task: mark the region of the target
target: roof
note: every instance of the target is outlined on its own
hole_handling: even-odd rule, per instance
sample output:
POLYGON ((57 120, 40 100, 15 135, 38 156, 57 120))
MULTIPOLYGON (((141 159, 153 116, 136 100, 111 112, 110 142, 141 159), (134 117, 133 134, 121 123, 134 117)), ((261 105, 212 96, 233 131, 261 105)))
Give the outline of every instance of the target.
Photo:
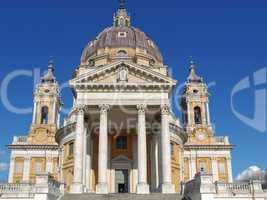
POLYGON ((104 49, 108 47, 111 48, 139 48, 145 50, 146 54, 150 55, 156 59, 157 61, 161 62, 163 61, 161 53, 157 45, 142 31, 137 28, 131 26, 131 17, 128 15, 126 10, 122 4, 117 12, 113 18, 113 26, 105 29, 96 37, 96 39, 88 43, 84 49, 81 59, 81 62, 86 62, 91 56, 95 55, 99 49, 104 49))

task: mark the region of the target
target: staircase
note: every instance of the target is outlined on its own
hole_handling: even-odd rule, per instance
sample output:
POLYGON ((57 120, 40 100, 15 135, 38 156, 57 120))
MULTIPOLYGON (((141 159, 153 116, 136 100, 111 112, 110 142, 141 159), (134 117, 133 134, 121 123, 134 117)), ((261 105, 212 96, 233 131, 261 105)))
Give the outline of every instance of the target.
POLYGON ((62 200, 180 200, 182 199, 180 195, 178 194, 167 194, 151 193, 153 194, 145 195, 127 194, 109 194, 105 195, 87 194, 66 194, 59 199, 62 200))

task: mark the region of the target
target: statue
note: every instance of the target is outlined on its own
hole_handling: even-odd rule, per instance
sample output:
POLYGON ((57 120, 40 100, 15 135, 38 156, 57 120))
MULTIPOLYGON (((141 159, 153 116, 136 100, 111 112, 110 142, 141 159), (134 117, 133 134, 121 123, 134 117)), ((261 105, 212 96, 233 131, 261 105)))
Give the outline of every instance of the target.
POLYGON ((128 70, 125 66, 121 66, 123 67, 120 67, 118 74, 118 79, 117 77, 118 82, 127 82, 128 80, 128 70))

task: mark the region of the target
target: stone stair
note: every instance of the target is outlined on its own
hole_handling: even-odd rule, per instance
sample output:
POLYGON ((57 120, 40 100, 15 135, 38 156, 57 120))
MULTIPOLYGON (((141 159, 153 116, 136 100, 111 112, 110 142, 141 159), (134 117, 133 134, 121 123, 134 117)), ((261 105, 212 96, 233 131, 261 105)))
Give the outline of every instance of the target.
POLYGON ((182 199, 180 195, 178 194, 167 194, 151 193, 153 194, 145 195, 127 194, 111 194, 105 195, 87 194, 66 194, 59 199, 60 200, 180 200, 182 199))

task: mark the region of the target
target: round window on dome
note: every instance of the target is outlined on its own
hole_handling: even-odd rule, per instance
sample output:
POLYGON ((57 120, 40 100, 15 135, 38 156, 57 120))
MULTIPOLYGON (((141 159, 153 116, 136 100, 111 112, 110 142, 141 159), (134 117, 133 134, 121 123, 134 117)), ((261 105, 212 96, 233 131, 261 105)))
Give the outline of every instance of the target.
POLYGON ((91 58, 88 62, 90 67, 94 66, 95 64, 94 60, 92 59, 91 58))
POLYGON ((150 66, 154 66, 155 64, 155 60, 153 59, 152 58, 149 62, 150 66))
POLYGON ((123 50, 119 50, 117 53, 118 56, 121 57, 126 57, 128 55, 127 52, 128 51, 123 50))

